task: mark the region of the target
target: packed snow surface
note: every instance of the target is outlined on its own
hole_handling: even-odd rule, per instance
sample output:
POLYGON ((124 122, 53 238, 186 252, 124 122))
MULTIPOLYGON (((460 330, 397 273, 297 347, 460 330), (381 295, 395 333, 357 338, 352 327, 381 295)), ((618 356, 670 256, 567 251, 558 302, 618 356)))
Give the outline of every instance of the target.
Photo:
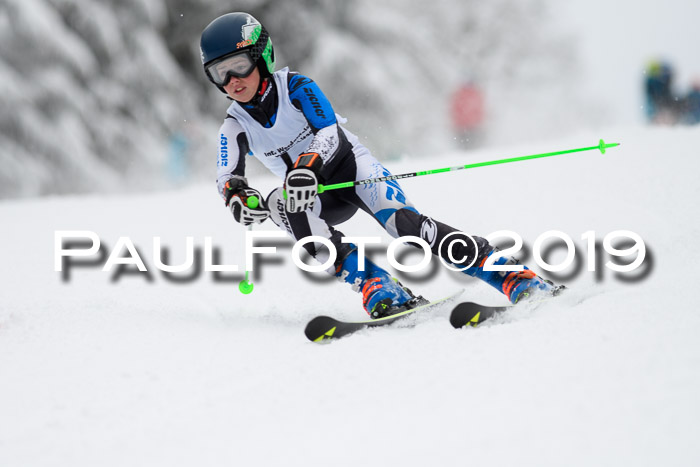
MULTIPOLYGON (((372 329, 327 345, 311 344, 302 333, 306 322, 317 314, 364 320, 359 296, 345 285, 316 274, 309 278, 292 263, 289 240, 276 241, 277 251, 256 267, 254 293, 244 296, 237 290, 242 273, 224 273, 220 282, 206 271, 178 283, 155 268, 153 237, 169 250, 168 265, 184 262, 188 235, 201 251, 206 236, 221 253, 218 263, 244 265, 244 228, 233 222, 211 184, 163 193, 51 198, 0 203, 1 232, 0 260, 0 466, 38 466, 345 465, 349 466, 552 465, 699 465, 700 321, 695 291, 700 221, 697 211, 700 133, 697 128, 622 128, 523 145, 387 163, 394 174, 597 144, 599 138, 623 144, 602 155, 595 151, 406 180, 401 185, 420 211, 466 232, 482 236, 502 229, 519 233, 529 251, 527 264, 546 276, 531 255, 534 239, 551 229, 567 233, 576 245, 575 265, 556 276, 570 287, 566 295, 533 309, 516 310, 476 329, 453 330, 443 309, 415 327, 372 329), (617 274, 604 266, 610 257, 599 244, 596 272, 588 272, 586 232, 593 231, 598 242, 615 230, 633 231, 643 239, 648 253, 639 271, 617 274), (95 231, 105 256, 81 267, 68 267, 69 278, 54 270, 55 231, 95 231), (116 275, 100 269, 122 236, 131 239, 149 272, 116 275)), ((400 277, 418 293, 434 300, 464 287, 463 298, 498 304, 504 299, 491 287, 439 266, 427 272, 400 277)), ((388 268, 385 250, 391 238, 368 216, 359 214, 339 227, 346 235, 382 237, 382 246, 371 257, 388 268)), ((279 182, 269 177, 254 177, 252 185, 268 191, 279 182)), ((562 262, 566 251, 557 247, 548 261, 562 262)), ((255 231, 276 231, 269 221, 255 231)))

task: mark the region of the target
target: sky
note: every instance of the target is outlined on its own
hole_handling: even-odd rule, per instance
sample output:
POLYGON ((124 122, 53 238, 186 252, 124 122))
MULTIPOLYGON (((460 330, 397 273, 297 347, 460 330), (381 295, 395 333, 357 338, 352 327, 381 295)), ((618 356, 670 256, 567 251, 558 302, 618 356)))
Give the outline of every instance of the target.
POLYGON ((579 49, 584 67, 584 90, 603 100, 609 105, 615 122, 630 123, 641 121, 642 115, 640 108, 642 104, 641 84, 645 66, 652 58, 661 57, 670 62, 676 70, 676 89, 680 92, 686 91, 693 78, 700 79, 700 53, 697 48, 700 43, 700 2, 691 0, 640 1, 624 0, 566 0, 552 5, 553 19, 560 19, 559 29, 569 31, 579 39, 579 49))

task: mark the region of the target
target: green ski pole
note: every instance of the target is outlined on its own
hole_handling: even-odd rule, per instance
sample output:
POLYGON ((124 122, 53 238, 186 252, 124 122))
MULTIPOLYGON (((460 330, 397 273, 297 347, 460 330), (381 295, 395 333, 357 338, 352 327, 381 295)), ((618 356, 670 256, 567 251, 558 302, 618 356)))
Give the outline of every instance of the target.
MULTIPOLYGON (((239 291, 244 294, 249 294, 253 291, 254 285, 249 274, 251 272, 246 269, 244 278, 239 284, 239 291)), ((259 199, 255 196, 251 196, 247 198, 247 206, 252 209, 256 209, 259 205, 259 199)), ((252 229, 253 225, 252 224, 247 228, 250 232, 252 229)))
POLYGON ((620 145, 620 143, 613 143, 607 144, 601 139, 597 146, 586 147, 539 154, 516 157, 483 162, 439 169, 422 171, 355 181, 324 185, 319 184, 318 189, 318 193, 336 189, 347 188, 360 185, 378 183, 387 181, 421 176, 487 166, 555 156, 572 153, 594 150, 600 150, 601 154, 605 154, 607 148, 615 147, 620 145))

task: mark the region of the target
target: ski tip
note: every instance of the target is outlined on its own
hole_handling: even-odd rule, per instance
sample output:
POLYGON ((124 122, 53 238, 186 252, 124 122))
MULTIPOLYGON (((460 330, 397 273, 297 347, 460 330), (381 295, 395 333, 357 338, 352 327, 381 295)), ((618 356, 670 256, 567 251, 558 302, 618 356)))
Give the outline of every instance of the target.
POLYGON ((450 322, 454 328, 459 329, 466 327, 476 327, 486 320, 491 318, 496 314, 511 309, 514 305, 498 306, 491 306, 483 305, 473 302, 462 302, 453 309, 450 315, 450 322))
POLYGON ((313 342, 320 342, 333 338, 333 336, 337 328, 338 327, 334 326, 327 331, 317 336, 315 335, 309 336, 308 334, 307 336, 310 340, 311 338, 313 342))
POLYGON ((452 328, 458 329, 462 328, 464 325, 460 316, 453 312, 450 316, 450 324, 454 327, 452 328))
POLYGON ((328 316, 317 316, 308 323, 304 331, 306 337, 313 342, 322 342, 322 341, 334 338, 334 335, 337 328, 337 320, 328 316))
POLYGON ((451 312, 449 320, 452 326, 456 329, 460 329, 466 326, 474 316, 476 314, 478 314, 479 305, 471 302, 463 302, 456 305, 451 312))

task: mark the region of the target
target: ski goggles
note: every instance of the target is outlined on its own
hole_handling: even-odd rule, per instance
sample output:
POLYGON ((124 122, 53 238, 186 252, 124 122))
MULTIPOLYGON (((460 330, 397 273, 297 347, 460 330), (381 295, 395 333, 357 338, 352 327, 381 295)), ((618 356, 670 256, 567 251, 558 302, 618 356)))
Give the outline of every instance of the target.
POLYGON ((227 56, 214 62, 206 68, 207 72, 214 83, 222 87, 228 84, 231 76, 240 78, 244 78, 251 74, 255 67, 255 63, 248 52, 240 52, 235 54, 227 56))

